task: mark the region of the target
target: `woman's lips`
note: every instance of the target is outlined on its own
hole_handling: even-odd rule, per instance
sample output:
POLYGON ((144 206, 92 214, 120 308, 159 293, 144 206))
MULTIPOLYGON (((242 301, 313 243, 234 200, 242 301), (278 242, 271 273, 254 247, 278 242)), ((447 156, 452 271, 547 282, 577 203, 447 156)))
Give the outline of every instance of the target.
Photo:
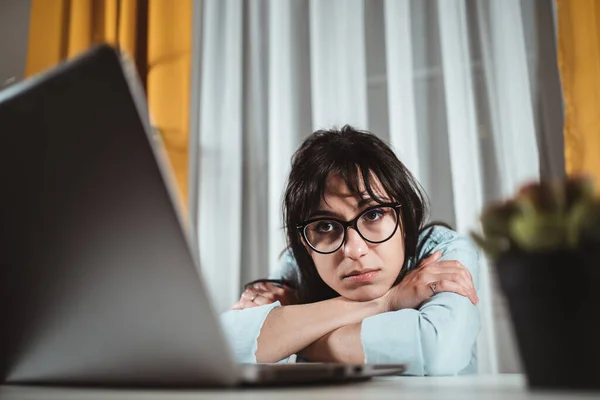
POLYGON ((380 271, 381 270, 366 270, 354 273, 353 273, 344 277, 345 280, 349 280, 349 281, 361 283, 364 282, 368 282, 376 278, 380 271))

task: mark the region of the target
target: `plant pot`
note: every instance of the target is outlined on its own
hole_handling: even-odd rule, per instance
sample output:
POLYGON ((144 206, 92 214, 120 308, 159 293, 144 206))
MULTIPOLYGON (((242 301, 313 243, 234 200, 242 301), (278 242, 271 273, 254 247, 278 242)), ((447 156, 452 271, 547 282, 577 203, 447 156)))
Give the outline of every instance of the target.
POLYGON ((600 389, 600 297, 596 293, 600 292, 600 251, 579 252, 559 250, 540 253, 507 253, 496 262, 500 286, 507 299, 519 350, 530 387, 535 388, 583 389, 600 389))

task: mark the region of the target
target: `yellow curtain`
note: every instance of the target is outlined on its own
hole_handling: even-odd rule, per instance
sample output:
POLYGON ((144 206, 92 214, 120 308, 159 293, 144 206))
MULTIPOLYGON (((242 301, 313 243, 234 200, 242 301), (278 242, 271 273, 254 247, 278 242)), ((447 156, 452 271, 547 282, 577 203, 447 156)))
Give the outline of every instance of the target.
POLYGON ((597 190, 600 182, 600 0, 556 0, 558 15, 558 60, 562 83, 565 103, 565 124, 564 129, 566 170, 569 175, 584 174, 592 176, 596 181, 597 190))
POLYGON ((188 145, 192 16, 192 0, 32 0, 31 9, 26 77, 54 66, 60 62, 84 51, 94 44, 105 43, 116 45, 130 55, 136 63, 138 71, 147 91, 150 112, 154 123, 162 134, 181 192, 183 201, 187 205, 188 145))
POLYGON ((150 0, 149 5, 148 42, 148 100, 155 124, 161 132, 184 199, 187 205, 188 154, 189 132, 189 109, 191 78, 192 0, 150 0))
POLYGON ((26 76, 32 75, 54 66, 60 62, 84 51, 94 44, 106 42, 114 45, 118 44, 120 48, 129 53, 135 58, 136 52, 136 17, 138 0, 32 0, 31 7, 26 76))

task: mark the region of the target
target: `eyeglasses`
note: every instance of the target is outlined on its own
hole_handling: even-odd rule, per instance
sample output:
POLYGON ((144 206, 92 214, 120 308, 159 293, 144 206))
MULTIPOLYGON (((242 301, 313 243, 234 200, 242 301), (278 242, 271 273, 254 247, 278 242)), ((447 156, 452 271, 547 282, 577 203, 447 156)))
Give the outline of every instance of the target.
POLYGON ((384 242, 390 239, 395 233, 398 227, 400 203, 386 203, 370 207, 361 212, 360 214, 350 221, 344 221, 328 217, 322 217, 309 220, 297 226, 307 244, 315 251, 322 254, 330 254, 336 252, 342 246, 346 239, 346 234, 349 227, 353 228, 365 241, 376 244, 384 242))

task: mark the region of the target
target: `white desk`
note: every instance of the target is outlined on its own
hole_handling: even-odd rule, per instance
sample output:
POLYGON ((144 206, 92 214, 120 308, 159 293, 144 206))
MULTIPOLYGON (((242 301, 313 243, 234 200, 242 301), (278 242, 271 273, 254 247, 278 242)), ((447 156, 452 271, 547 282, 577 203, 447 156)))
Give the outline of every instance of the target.
POLYGON ((366 399, 409 399, 413 400, 426 399, 438 400, 449 399, 483 399, 487 400, 500 399, 514 400, 527 399, 583 399, 600 398, 600 392, 592 393, 552 392, 528 391, 524 377, 520 375, 500 375, 496 376, 462 377, 408 377, 378 378, 367 382, 328 386, 291 388, 220 390, 152 390, 63 388, 0 386, 0 399, 5 400, 76 400, 115 399, 132 400, 182 400, 223 399, 266 400, 273 399, 296 400, 319 399, 338 399, 343 400, 366 399))

